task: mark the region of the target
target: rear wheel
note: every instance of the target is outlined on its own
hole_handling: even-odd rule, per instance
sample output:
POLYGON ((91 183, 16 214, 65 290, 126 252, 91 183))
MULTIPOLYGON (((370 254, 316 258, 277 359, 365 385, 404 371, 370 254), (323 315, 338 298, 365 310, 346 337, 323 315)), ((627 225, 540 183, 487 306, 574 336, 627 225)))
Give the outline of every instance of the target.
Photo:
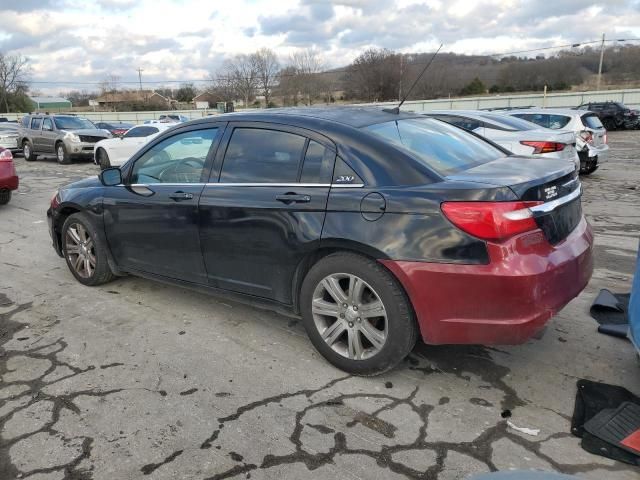
POLYGON ((111 167, 109 156, 105 150, 101 148, 101 149, 98 150, 97 154, 98 166, 99 164, 101 170, 111 167))
POLYGON ((360 375, 375 375, 389 370, 406 357, 416 343, 417 330, 409 300, 396 279, 381 264, 362 256, 349 253, 338 253, 327 256, 314 265, 305 278, 301 292, 301 309, 304 326, 314 346, 332 364, 345 371, 360 375))
POLYGON ((71 215, 65 220, 62 230, 62 247, 65 259, 71 272, 80 283, 89 286, 96 286, 110 281, 115 277, 108 264, 106 246, 102 244, 95 228, 85 213, 77 213, 71 215))
POLYGON ((35 161, 37 157, 34 153, 33 151, 33 147, 30 141, 29 140, 25 140, 22 145, 23 151, 23 155, 26 161, 35 161))
POLYGON ((12 195, 12 194, 11 190, 0 190, 0 205, 3 205, 8 204, 11 199, 12 195))
POLYGON ((69 155, 63 142, 58 142, 55 147, 56 151, 56 157, 59 164, 70 164, 71 160, 70 155, 69 155))

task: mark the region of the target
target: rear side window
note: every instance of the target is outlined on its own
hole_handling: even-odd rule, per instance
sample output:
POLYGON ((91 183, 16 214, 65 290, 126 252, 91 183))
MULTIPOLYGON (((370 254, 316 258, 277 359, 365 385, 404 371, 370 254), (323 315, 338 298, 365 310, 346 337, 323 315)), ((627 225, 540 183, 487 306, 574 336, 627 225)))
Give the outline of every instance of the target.
POLYGON ((45 118, 43 121, 43 129, 45 130, 52 131, 53 129, 53 124, 50 118, 45 118))
POLYGON ((41 128, 42 118, 33 118, 31 122, 31 129, 39 130, 41 128))
POLYGON ((483 126, 481 122, 477 120, 459 116, 453 115, 434 115, 434 117, 451 124, 464 129, 472 131, 483 126))
POLYGON ((432 119, 405 119, 371 125, 365 129, 408 151, 413 157, 418 159, 440 175, 449 175, 460 172, 505 156, 504 152, 494 147, 489 143, 460 129, 432 119))
POLYGON ((311 140, 308 144, 300 178, 300 183, 329 183, 331 176, 331 172, 335 155, 332 151, 315 141, 311 140))
POLYGON ((598 116, 594 114, 586 114, 581 117, 582 122, 584 126, 594 129, 600 129, 604 128, 598 116))
POLYGON ((23 116, 21 123, 22 127, 27 128, 28 128, 30 119, 30 117, 26 116, 24 118, 23 116))
POLYGON ((297 182, 300 164, 306 140, 303 136, 275 130, 248 128, 236 128, 229 142, 224 159, 220 178, 220 182, 233 183, 292 183, 297 182))

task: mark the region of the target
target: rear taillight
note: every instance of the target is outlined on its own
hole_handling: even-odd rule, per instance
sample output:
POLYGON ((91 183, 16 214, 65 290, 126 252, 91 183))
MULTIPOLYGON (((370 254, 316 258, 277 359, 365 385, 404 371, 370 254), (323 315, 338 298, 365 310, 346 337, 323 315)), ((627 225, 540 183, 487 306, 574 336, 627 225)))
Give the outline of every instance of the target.
POLYGON ((590 144, 593 143, 593 135, 591 132, 587 131, 582 131, 584 132, 580 132, 580 136, 585 142, 590 144))
POLYGON ((608 139, 606 131, 603 135, 603 143, 606 144, 608 143, 608 139))
POLYGON ((0 162, 5 161, 13 161, 13 157, 11 151, 6 149, 0 152, 0 162))
POLYGON ((543 141, 521 141, 520 144, 528 146, 535 148, 533 154, 539 154, 557 152, 562 151, 566 147, 566 143, 543 141))
POLYGON ((441 206, 443 212, 447 219, 452 222, 455 226, 469 234, 484 240, 502 241, 521 233, 538 229, 530 207, 544 203, 540 201, 517 201, 515 202, 444 202, 441 206))

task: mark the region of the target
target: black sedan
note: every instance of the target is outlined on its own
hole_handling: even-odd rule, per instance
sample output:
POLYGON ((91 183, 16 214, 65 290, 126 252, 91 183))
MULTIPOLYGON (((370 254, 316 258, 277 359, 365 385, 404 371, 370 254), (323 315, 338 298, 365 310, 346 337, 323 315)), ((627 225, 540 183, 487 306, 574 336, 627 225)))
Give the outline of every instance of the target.
POLYGON ((110 168, 93 177, 65 186, 54 195, 48 215, 54 247, 80 283, 91 286, 103 284, 118 275, 132 274, 211 292, 222 292, 253 303, 300 316, 314 346, 335 366, 360 375, 386 371, 405 357, 419 336, 427 343, 520 344, 542 329, 546 321, 584 288, 592 274, 592 232, 581 211, 581 185, 570 164, 558 160, 519 158, 472 134, 438 120, 405 113, 352 107, 323 109, 296 109, 215 116, 182 124, 160 134, 120 168, 110 168))
POLYGON ((125 134, 128 130, 134 126, 134 125, 130 123, 120 122, 95 122, 96 128, 107 130, 114 136, 119 136, 125 134))

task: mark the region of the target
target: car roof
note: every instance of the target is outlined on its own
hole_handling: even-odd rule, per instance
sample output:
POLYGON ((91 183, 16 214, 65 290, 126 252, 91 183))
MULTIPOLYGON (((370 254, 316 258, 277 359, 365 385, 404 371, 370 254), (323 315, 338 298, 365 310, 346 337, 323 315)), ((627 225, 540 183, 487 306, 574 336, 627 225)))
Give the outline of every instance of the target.
POLYGON ((402 119, 419 118, 424 117, 420 114, 406 112, 392 113, 385 111, 379 107, 337 106, 333 107, 311 107, 267 109, 258 111, 229 113, 207 117, 202 120, 213 121, 219 120, 236 121, 262 121, 303 120, 306 124, 329 122, 346 125, 356 128, 360 128, 375 124, 402 119))
POLYGON ((571 116, 579 115, 580 116, 586 113, 591 113, 587 110, 579 110, 568 108, 539 108, 537 109, 533 109, 511 110, 503 112, 509 115, 513 115, 530 113, 539 114, 555 114, 571 116))

